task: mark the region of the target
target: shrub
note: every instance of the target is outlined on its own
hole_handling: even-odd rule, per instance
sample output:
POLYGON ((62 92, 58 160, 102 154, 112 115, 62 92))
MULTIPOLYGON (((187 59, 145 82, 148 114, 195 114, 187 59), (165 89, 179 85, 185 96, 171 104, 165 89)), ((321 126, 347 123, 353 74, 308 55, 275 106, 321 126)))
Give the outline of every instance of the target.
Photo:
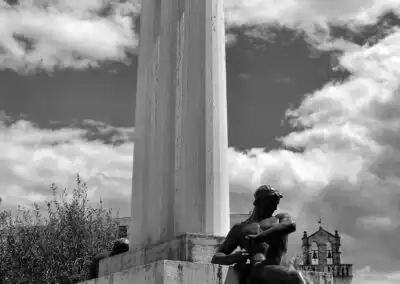
POLYGON ((0 283, 58 283, 63 275, 67 275, 73 282, 79 282, 86 278, 87 273, 91 258, 96 254, 102 251, 111 249, 112 243, 117 237, 117 225, 112 216, 112 211, 104 209, 102 202, 96 208, 89 205, 87 185, 77 175, 75 188, 72 193, 72 198, 68 198, 68 192, 65 188, 61 193, 58 186, 53 183, 50 187, 53 198, 45 203, 45 210, 41 209, 38 204, 34 204, 32 210, 25 207, 18 207, 18 213, 14 217, 9 211, 0 212, 0 228, 1 232, 0 239, 0 283))

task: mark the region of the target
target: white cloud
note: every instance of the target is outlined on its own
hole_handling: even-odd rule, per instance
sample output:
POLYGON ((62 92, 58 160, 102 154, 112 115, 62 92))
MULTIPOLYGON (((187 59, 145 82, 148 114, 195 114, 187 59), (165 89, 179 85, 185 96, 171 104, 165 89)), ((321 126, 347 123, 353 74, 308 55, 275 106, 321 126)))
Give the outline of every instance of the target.
POLYGON ((133 143, 131 137, 132 129, 112 127, 102 123, 92 123, 114 131, 117 137, 120 133, 119 141, 125 141, 118 145, 106 144, 98 140, 89 140, 85 137, 91 131, 77 128, 65 128, 57 130, 50 130, 40 129, 28 121, 20 120, 8 126, 0 122, 0 147, 5 150, 0 153, 0 186, 2 190, 3 207, 15 209, 17 204, 23 204, 28 205, 36 200, 39 204, 50 197, 49 185, 54 181, 61 186, 73 187, 75 174, 79 173, 85 181, 89 183, 91 191, 90 195, 97 198, 101 195, 104 200, 119 199, 129 204, 132 169, 132 159, 133 143))
POLYGON ((388 11, 400 11, 400 0, 383 1, 377 0, 352 0, 348 1, 344 0, 332 1, 306 0, 225 0, 226 12, 226 18, 229 26, 276 24, 285 26, 297 29, 301 28, 307 31, 329 30, 329 24, 348 25, 354 28, 370 24, 374 24, 381 15, 388 11))
MULTIPOLYGON (((394 28, 388 35, 374 45, 368 46, 347 45, 339 59, 340 67, 352 73, 344 82, 328 83, 319 90, 306 95, 300 106, 287 112, 287 116, 295 127, 294 131, 280 139, 284 147, 300 150, 295 152, 283 149, 268 151, 253 150, 248 153, 231 152, 230 161, 232 183, 240 183, 242 190, 253 188, 261 183, 270 183, 282 189, 286 197, 282 205, 282 210, 288 211, 299 218, 299 230, 293 238, 299 240, 302 229, 315 230, 315 221, 321 213, 324 217, 328 228, 337 228, 344 234, 344 245, 348 250, 347 259, 360 265, 370 265, 377 270, 393 269, 399 265, 400 251, 394 236, 400 232, 400 223, 398 219, 400 212, 400 195, 398 190, 400 183, 400 108, 399 89, 400 31, 394 28), (353 245, 345 242, 352 239, 357 240, 353 245)), ((380 281, 367 283, 396 283, 386 277, 382 277, 380 281)))
POLYGON ((355 272, 355 276, 352 282, 354 284, 396 284, 400 282, 400 272, 386 273, 381 273, 374 271, 368 266, 365 267, 355 272))
POLYGON ((71 68, 82 69, 91 66, 97 66, 99 62, 107 60, 123 62, 127 60, 127 54, 137 46, 137 38, 133 29, 133 17, 138 11, 137 0, 123 1, 103 1, 99 0, 81 1, 73 1, 61 0, 55 1, 43 0, 41 1, 21 1, 21 4, 11 6, 2 2, 0 6, 0 69, 11 69, 21 72, 29 72, 38 69, 52 70, 56 68, 71 68))
POLYGON ((388 230, 390 231, 395 225, 394 221, 389 217, 381 216, 368 216, 366 217, 362 217, 360 221, 361 222, 363 226, 371 227, 376 230, 388 230))
MULTIPOLYGON (((140 0, 105 0, 72 1, 62 0, 53 1, 47 0, 26 0, 14 5, 9 5, 4 2, 0 3, 0 69, 10 69, 20 72, 30 72, 40 69, 51 71, 57 68, 68 68, 83 69, 90 66, 97 67, 101 62, 110 61, 129 62, 129 54, 135 51, 139 40, 134 30, 134 21, 140 11, 140 0)), ((362 26, 375 23, 381 15, 388 11, 393 11, 397 14, 400 10, 400 0, 353 0, 349 1, 291 0, 226 0, 225 5, 227 28, 254 25, 264 25, 266 30, 271 26, 284 26, 306 32, 314 44, 326 43, 330 30, 329 25, 334 24, 347 26, 354 29, 358 29, 362 26)), ((234 44, 236 35, 228 31, 226 39, 228 45, 234 44)), ((274 37, 273 33, 264 32, 260 33, 265 38, 274 37)))

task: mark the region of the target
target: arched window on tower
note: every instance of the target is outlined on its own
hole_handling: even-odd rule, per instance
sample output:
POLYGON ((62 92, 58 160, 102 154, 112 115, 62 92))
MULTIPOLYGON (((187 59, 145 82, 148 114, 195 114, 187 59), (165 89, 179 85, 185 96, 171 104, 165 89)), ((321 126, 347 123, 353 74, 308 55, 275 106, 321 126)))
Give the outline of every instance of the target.
POLYGON ((332 244, 329 242, 327 242, 326 247, 326 251, 327 253, 326 258, 326 262, 328 265, 332 265, 333 263, 332 248, 332 244))
POLYGON ((319 265, 318 247, 317 243, 313 242, 311 246, 310 247, 311 264, 314 265, 319 265))

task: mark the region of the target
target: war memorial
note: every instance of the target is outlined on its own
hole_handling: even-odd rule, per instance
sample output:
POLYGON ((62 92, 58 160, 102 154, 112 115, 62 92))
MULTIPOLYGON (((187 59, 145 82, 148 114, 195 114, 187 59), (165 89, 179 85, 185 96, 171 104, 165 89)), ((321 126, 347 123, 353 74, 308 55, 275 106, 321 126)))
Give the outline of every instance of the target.
MULTIPOLYGON (((138 76, 138 83, 136 96, 135 143, 131 209, 131 223, 129 235, 131 251, 101 261, 99 267, 99 278, 84 282, 88 284, 132 284, 162 283, 191 284, 244 284, 240 274, 229 261, 224 262, 221 253, 234 251, 232 234, 226 238, 230 228, 229 219, 229 195, 227 157, 227 109, 225 55, 225 34, 223 0, 147 0, 142 2, 138 76)), ((259 283, 300 283, 295 273, 285 281, 278 279, 266 279, 268 274, 261 266, 255 277, 259 283)), ((259 227, 272 226, 275 221, 289 222, 286 228, 289 234, 292 229, 287 215, 261 222, 260 213, 251 221, 259 227)), ((331 273, 305 272, 313 278, 314 283, 332 283, 331 273)), ((245 229, 253 230, 251 226, 245 229)))

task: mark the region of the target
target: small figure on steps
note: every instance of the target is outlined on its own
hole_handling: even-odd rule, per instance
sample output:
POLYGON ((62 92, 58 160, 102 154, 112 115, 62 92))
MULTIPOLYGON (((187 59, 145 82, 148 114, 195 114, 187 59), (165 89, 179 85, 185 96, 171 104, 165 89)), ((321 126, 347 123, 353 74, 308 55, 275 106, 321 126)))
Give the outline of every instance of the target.
POLYGON ((88 280, 98 278, 99 268, 99 262, 103 259, 129 251, 129 240, 125 238, 120 238, 115 241, 111 252, 106 252, 100 253, 94 256, 92 260, 92 262, 89 273, 89 277, 88 280))

